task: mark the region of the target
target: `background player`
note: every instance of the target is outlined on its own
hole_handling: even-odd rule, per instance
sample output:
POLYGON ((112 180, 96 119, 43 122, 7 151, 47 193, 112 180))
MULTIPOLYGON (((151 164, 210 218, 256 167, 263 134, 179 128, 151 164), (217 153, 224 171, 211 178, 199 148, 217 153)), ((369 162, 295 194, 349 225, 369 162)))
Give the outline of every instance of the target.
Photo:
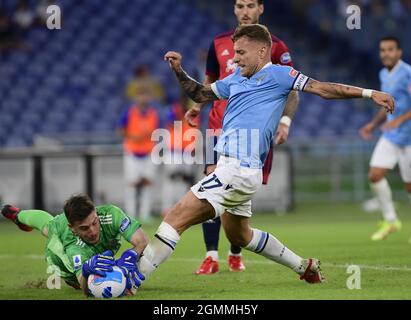
POLYGON ((128 216, 119 208, 113 205, 95 206, 87 195, 75 195, 66 201, 64 207, 64 213, 54 217, 45 211, 37 210, 21 210, 10 205, 5 205, 1 212, 5 217, 13 221, 20 229, 28 232, 37 229, 48 239, 45 254, 47 264, 57 266, 61 272, 61 276, 67 284, 77 289, 81 288, 87 296, 87 278, 91 274, 105 275, 105 271, 112 271, 112 266, 117 265, 121 267, 127 279, 127 289, 131 290, 133 285, 131 279, 133 280, 135 286, 139 286, 144 277, 138 272, 136 264, 138 256, 144 249, 147 244, 147 239, 138 221, 128 216), (114 260, 113 256, 121 247, 121 236, 134 246, 132 249, 126 250, 118 260, 114 260))
POLYGON ((290 67, 273 65, 270 58, 272 39, 266 27, 259 25, 239 26, 233 36, 235 55, 234 61, 238 66, 235 73, 210 85, 202 85, 187 75, 181 67, 181 54, 174 52, 167 52, 165 57, 187 95, 196 102, 212 101, 221 98, 229 99, 223 122, 223 133, 219 137, 216 149, 221 155, 215 171, 197 183, 173 208, 160 225, 154 238, 147 246, 139 262, 140 271, 147 277, 171 255, 180 239, 180 235, 191 226, 221 215, 224 229, 227 236, 233 243, 290 268, 311 284, 323 282, 318 259, 303 259, 286 247, 271 234, 257 229, 252 229, 250 225, 251 209, 251 198, 261 185, 262 177, 261 167, 268 153, 271 142, 283 111, 288 94, 292 90, 299 90, 318 95, 325 99, 342 99, 367 97, 392 112, 395 103, 392 97, 384 93, 340 84, 321 82, 309 78, 290 67), (248 135, 257 130, 258 139, 249 141, 248 135), (247 134, 238 133, 240 129, 245 130, 247 134))
MULTIPOLYGON (((211 45, 208 54, 206 69, 206 76, 204 84, 210 84, 233 73, 236 68, 236 64, 233 60, 234 56, 234 51, 231 37, 235 31, 232 31, 216 36, 211 45)), ((212 274, 219 271, 218 256, 218 251, 219 233, 221 225, 220 217, 206 222, 202 224, 203 233, 206 246, 206 257, 199 268, 195 273, 199 275, 206 274, 212 274)), ((239 25, 255 24, 259 22, 260 17, 264 11, 263 0, 236 0, 234 6, 234 13, 237 19, 239 25)), ((296 91, 291 92, 285 108, 285 116, 281 121, 278 130, 278 134, 275 143, 280 144, 286 141, 291 120, 295 115, 298 105, 298 95, 296 91)), ((293 66, 289 50, 284 42, 272 35, 272 40, 273 44, 271 54, 271 63, 293 66)), ((218 130, 222 129, 222 121, 227 104, 227 100, 218 100, 213 103, 213 107, 210 111, 208 128, 218 130)), ((228 256, 229 271, 243 271, 245 267, 242 260, 241 253, 241 247, 231 244, 228 256)), ((271 148, 269 154, 263 168, 263 184, 267 184, 272 162, 272 150, 271 148)), ((204 174, 208 175, 216 169, 217 155, 215 154, 212 164, 207 161, 204 174)), ((214 146, 217 139, 216 135, 208 138, 214 140, 214 146)), ((199 110, 203 105, 198 105, 194 107, 199 110)))
POLYGON ((394 98, 396 102, 396 109, 394 113, 387 116, 382 110, 368 123, 360 129, 360 135, 367 140, 371 139, 373 131, 383 124, 381 128, 384 132, 376 145, 370 161, 369 180, 371 189, 378 200, 384 219, 379 228, 370 238, 376 241, 384 239, 391 233, 401 229, 401 223, 397 216, 393 202, 391 189, 385 177, 389 170, 393 170, 398 162, 402 179, 405 183, 405 187, 411 200, 411 83, 411 66, 401 60, 402 54, 401 46, 399 40, 394 37, 386 37, 380 40, 380 57, 384 67, 380 72, 381 90, 390 93, 394 98))

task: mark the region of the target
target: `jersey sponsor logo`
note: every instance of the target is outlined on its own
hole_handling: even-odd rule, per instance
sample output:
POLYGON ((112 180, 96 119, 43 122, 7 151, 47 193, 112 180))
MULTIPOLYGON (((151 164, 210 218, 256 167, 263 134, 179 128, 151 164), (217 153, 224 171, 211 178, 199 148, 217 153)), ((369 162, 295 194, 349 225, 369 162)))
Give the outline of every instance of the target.
POLYGON ((293 89, 299 91, 303 91, 305 87, 306 83, 307 83, 309 78, 306 76, 300 73, 297 78, 294 82, 293 89))
POLYGON ((291 69, 289 73, 290 76, 294 78, 298 75, 298 71, 294 69, 291 69))
POLYGON ((74 270, 76 270, 80 269, 81 265, 81 255, 75 255, 74 257, 73 255, 73 260, 74 270))
POLYGON ((228 59, 230 60, 227 60, 226 72, 229 73, 230 73, 234 72, 237 67, 237 64, 233 62, 233 59, 228 59))
POLYGON ((221 56, 228 56, 230 54, 228 50, 229 49, 225 49, 221 54, 221 56))
POLYGON ((129 218, 127 216, 122 222, 120 228, 120 230, 122 233, 125 232, 126 229, 130 226, 131 222, 129 218))
POLYGON ((287 52, 283 53, 280 57, 280 61, 282 64, 286 64, 291 62, 292 58, 291 60, 291 56, 289 52, 287 52))

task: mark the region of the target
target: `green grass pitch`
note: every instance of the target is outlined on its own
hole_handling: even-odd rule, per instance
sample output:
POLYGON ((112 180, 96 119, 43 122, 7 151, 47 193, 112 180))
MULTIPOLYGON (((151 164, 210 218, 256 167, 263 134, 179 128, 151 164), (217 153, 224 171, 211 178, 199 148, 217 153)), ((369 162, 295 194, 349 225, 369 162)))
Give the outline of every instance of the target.
MULTIPOLYGON (((232 273, 228 271, 226 260, 228 244, 222 231, 220 235, 220 273, 210 276, 195 276, 194 272, 204 257, 204 247, 200 225, 196 226, 184 234, 171 259, 162 265, 140 289, 135 296, 121 299, 184 299, 188 300, 215 299, 411 299, 411 245, 407 242, 411 234, 411 225, 410 206, 403 202, 399 207, 399 213, 403 223, 403 229, 381 242, 372 242, 369 238, 381 216, 377 213, 369 214, 363 213, 358 204, 326 205, 299 205, 292 213, 282 216, 267 214, 255 214, 252 220, 253 226, 274 234, 290 248, 303 257, 319 257, 328 282, 318 285, 311 285, 299 280, 292 271, 255 254, 243 251, 247 270, 241 273, 232 273), (347 266, 352 264, 360 266, 361 274, 361 289, 349 290, 346 285, 348 277, 347 266)), ((0 221, 0 299, 84 299, 81 292, 68 287, 63 282, 60 290, 50 290, 46 288, 47 266, 43 258, 43 252, 45 241, 38 232, 25 233, 20 231, 12 224, 5 221, 0 221)), ((159 220, 151 226, 144 227, 150 238, 159 224, 159 220)))

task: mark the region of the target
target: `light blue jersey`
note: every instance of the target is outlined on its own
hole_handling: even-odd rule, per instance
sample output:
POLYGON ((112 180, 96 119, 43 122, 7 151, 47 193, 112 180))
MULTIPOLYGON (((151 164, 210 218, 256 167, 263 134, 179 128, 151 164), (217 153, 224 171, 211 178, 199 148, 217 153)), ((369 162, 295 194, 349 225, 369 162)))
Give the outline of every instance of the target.
MULTIPOLYGON (((395 101, 395 110, 393 114, 388 114, 387 121, 390 121, 410 111, 411 111, 411 66, 400 60, 396 66, 389 72, 387 68, 381 69, 380 74, 381 90, 392 95, 395 101)), ((411 145, 411 122, 409 119, 399 127, 384 133, 384 137, 396 145, 403 146, 411 145)))
POLYGON ((228 99, 228 104, 224 114, 222 132, 215 148, 218 153, 239 159, 242 166, 254 168, 261 168, 269 151, 270 145, 282 115, 288 95, 293 89, 302 91, 307 82, 308 78, 291 67, 268 63, 265 67, 249 78, 242 76, 238 67, 233 74, 221 80, 217 81, 211 85, 214 92, 220 99, 228 99))

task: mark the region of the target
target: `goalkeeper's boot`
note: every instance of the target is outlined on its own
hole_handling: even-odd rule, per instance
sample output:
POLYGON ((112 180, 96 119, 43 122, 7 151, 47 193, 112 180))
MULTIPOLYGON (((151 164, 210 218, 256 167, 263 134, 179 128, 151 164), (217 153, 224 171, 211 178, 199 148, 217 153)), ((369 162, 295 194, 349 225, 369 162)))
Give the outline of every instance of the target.
POLYGON ((1 212, 4 217, 14 222, 20 229, 24 231, 29 232, 33 230, 33 228, 18 221, 18 214, 20 211, 20 209, 11 205, 6 205, 2 208, 1 212))
POLYGON ((230 255, 229 254, 228 259, 229 270, 233 272, 240 272, 245 270, 245 266, 242 260, 242 256, 240 255, 230 255))
POLYGON ((308 258, 310 259, 306 259, 302 260, 302 265, 304 268, 304 273, 300 276, 300 280, 304 280, 309 283, 313 284, 314 283, 321 283, 325 281, 325 279, 322 274, 321 271, 320 266, 320 262, 318 259, 312 258, 308 258))
POLYGON ((391 233, 398 231, 402 228, 402 224, 400 220, 396 220, 393 222, 383 221, 379 223, 379 228, 370 238, 374 241, 378 241, 383 240, 391 233))
POLYGON ((208 256, 203 262, 200 267, 195 273, 197 275, 207 275, 217 273, 219 270, 219 266, 218 261, 214 260, 213 259, 211 256, 208 256))

